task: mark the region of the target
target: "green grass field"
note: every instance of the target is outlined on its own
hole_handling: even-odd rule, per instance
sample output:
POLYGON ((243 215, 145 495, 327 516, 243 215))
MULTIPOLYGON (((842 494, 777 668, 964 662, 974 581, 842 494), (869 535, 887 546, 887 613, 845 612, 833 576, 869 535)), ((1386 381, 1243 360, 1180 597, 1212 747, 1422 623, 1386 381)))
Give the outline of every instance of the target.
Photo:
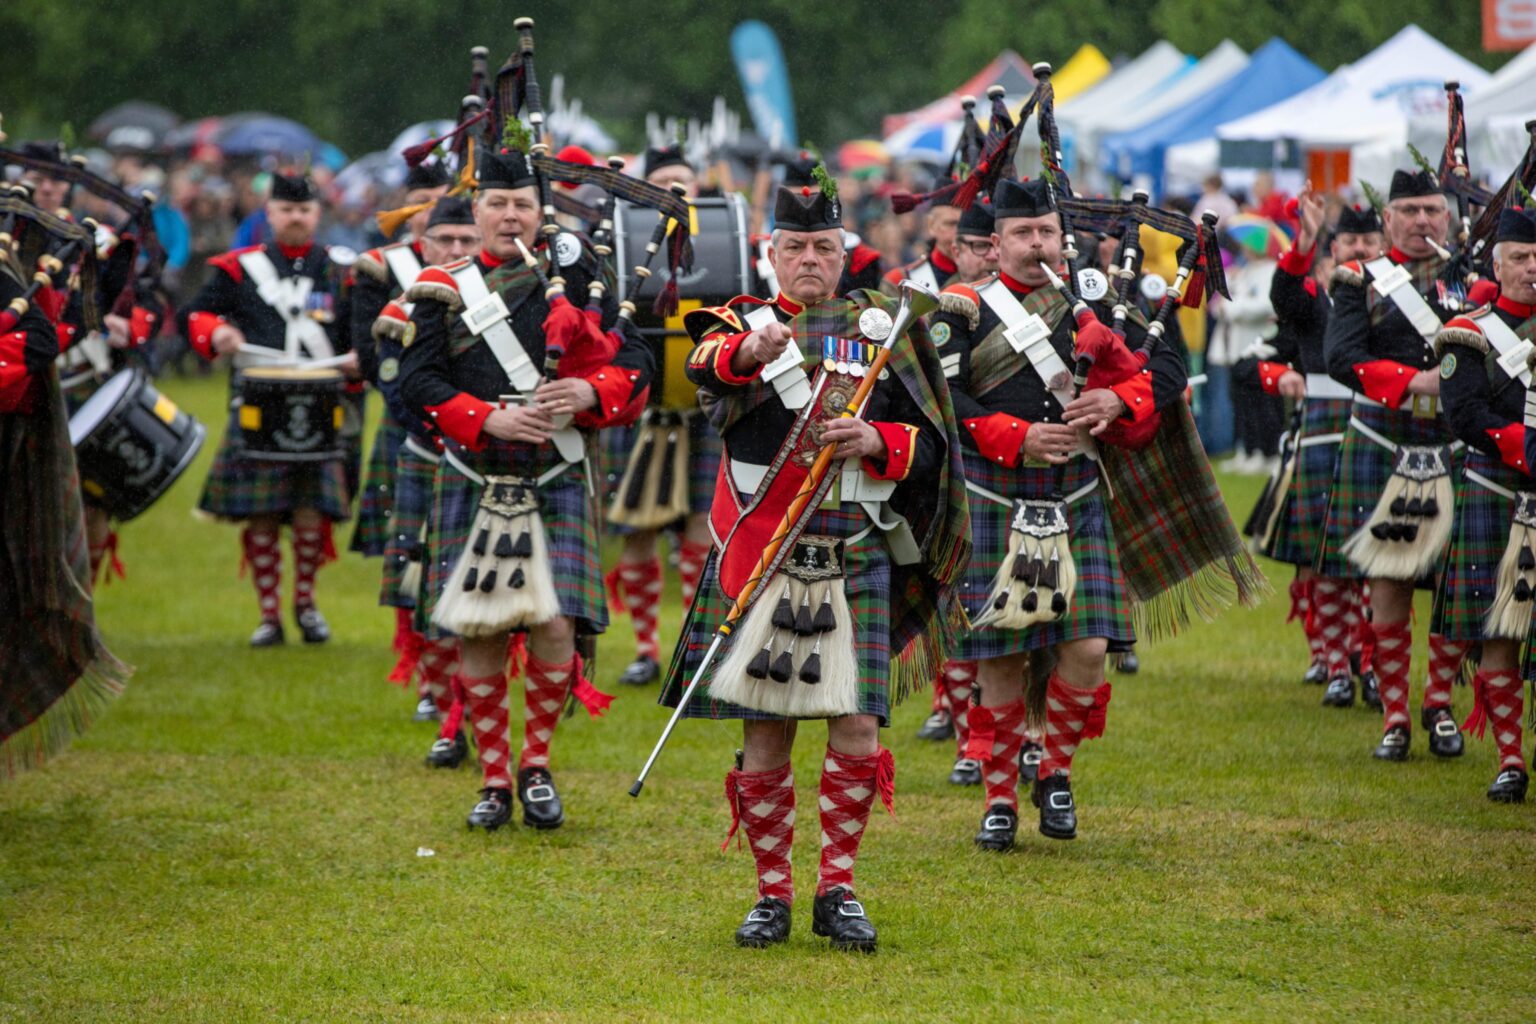
MULTIPOLYGON (((247 650, 255 601, 236 571, 236 531, 190 516, 215 436, 195 469, 160 506, 122 531, 128 578, 103 590, 98 615, 113 648, 138 668, 125 694, 70 751, 44 769, 0 784, 0 1021, 936 1021, 1027 1020, 1530 1021, 1536 1013, 1536 806, 1491 806, 1482 795, 1495 770, 1492 743, 1472 743, 1460 762, 1435 762, 1417 734, 1411 762, 1389 767, 1368 756, 1380 729, 1374 712, 1322 710, 1319 690, 1299 683, 1305 652, 1298 628, 1283 625, 1285 572, 1265 608, 1238 612, 1143 654, 1142 675, 1117 683, 1108 733, 1077 758, 1081 838, 1066 844, 1039 837, 1028 815, 1014 854, 979 855, 970 844, 982 810, 979 793, 946 784, 952 748, 913 739, 928 701, 909 701, 885 738, 898 760, 897 820, 876 813, 859 863, 859 890, 882 934, 878 956, 834 955, 808 929, 817 840, 814 806, 820 728, 804 728, 796 763, 801 798, 796 863, 802 900, 787 948, 742 952, 729 937, 755 896, 749 853, 718 849, 729 819, 720 782, 739 737, 730 725, 684 722, 640 801, 625 791, 664 721, 654 690, 623 693, 607 718, 562 723, 554 763, 570 820, 554 834, 509 828, 489 837, 464 827, 479 775, 423 768, 432 727, 410 723, 412 697, 386 684, 392 616, 375 605, 379 563, 348 556, 321 576, 320 598, 337 636, 323 649, 247 650)), ((167 393, 219 430, 223 380, 167 383, 167 393)), ((607 690, 632 652, 623 620, 600 656, 597 683, 607 690)), ((1247 510, 1258 481, 1227 480, 1234 505, 1247 510)), ((664 641, 676 636, 678 601, 672 581, 663 618, 664 641)))

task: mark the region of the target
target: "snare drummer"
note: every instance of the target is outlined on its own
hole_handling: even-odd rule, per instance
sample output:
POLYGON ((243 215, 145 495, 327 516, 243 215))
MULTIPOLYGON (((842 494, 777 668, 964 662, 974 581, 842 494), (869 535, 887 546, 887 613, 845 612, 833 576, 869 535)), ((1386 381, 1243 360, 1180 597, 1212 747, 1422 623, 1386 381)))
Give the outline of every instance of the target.
MULTIPOLYGON (((530 247, 546 274, 562 276, 570 295, 586 296, 598 265, 590 246, 573 233, 541 238, 538 180, 525 154, 507 147, 479 154, 474 210, 483 248, 476 259, 425 269, 406 297, 415 305, 402 339, 401 391, 410 414, 432 423, 445 439, 428 529, 432 539, 420 614, 433 638, 455 633, 461 637, 461 685, 483 772, 482 798, 469 814, 468 825, 494 831, 511 820, 513 785, 523 806, 523 823, 539 829, 558 828, 565 818, 550 772, 550 742, 568 695, 598 714, 608 701, 585 680, 576 636, 603 632, 608 618, 600 574, 596 518, 586 464, 588 431, 633 421, 642 407, 653 369, 649 348, 630 332, 610 362, 600 339, 582 335, 567 343, 556 380, 546 380, 546 333, 557 324, 552 307, 532 269, 521 262, 519 244, 530 247), (527 631, 522 748, 513 767, 507 658, 509 632, 527 631)), ((618 311, 610 281, 603 302, 603 325, 613 325, 618 311)))
MULTIPOLYGON (((321 213, 318 194, 307 176, 275 174, 265 213, 274 239, 266 244, 233 251, 210 259, 214 274, 180 314, 181 329, 194 349, 206 358, 233 355, 236 369, 265 365, 304 365, 319 362, 358 377, 357 357, 351 351, 339 284, 342 275, 314 239, 321 213)), ((335 558, 330 524, 347 517, 348 497, 342 458, 305 463, 258 461, 240 454, 240 433, 233 412, 199 504, 204 511, 222 519, 243 522, 242 550, 256 589, 261 620, 250 641, 256 648, 284 643, 279 594, 281 563, 279 532, 284 523, 291 527, 295 562, 294 613, 305 643, 324 643, 331 633, 315 602, 315 577, 321 565, 335 558)))

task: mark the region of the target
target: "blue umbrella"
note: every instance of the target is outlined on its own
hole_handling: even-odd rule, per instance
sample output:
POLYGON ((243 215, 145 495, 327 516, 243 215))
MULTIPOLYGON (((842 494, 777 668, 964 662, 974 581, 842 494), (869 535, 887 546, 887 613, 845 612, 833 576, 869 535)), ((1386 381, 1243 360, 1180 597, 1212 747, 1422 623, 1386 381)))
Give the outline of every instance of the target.
POLYGON ((226 126, 215 142, 226 155, 239 156, 275 155, 291 157, 318 156, 324 143, 307 128, 295 121, 269 114, 243 114, 226 119, 226 126))

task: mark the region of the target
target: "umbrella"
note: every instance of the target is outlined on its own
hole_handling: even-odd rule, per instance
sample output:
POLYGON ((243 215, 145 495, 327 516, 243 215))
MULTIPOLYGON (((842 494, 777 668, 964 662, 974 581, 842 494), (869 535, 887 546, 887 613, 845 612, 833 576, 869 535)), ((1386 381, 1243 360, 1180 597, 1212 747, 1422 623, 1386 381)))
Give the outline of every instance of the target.
POLYGON ((125 148, 148 150, 156 148, 165 136, 181 122, 179 116, 162 106, 149 102, 136 100, 122 103, 108 110, 93 121, 87 131, 88 137, 111 148, 125 148))
POLYGON ((838 164, 845 173, 861 176, 889 165, 890 155, 885 146, 877 140, 866 139, 849 141, 840 146, 837 153, 838 164))
POLYGON ((1235 243, 1255 256, 1272 259, 1278 258, 1290 245, 1289 236, 1275 223, 1267 218, 1254 214, 1245 213, 1230 218, 1222 223, 1221 229, 1229 235, 1235 243))
POLYGON ((892 159, 923 162, 935 164, 946 164, 950 158, 960 134, 962 122, 958 121, 908 125, 900 129, 885 140, 884 145, 892 159))
POLYGON ((222 129, 214 141, 226 155, 235 156, 273 155, 295 157, 318 155, 323 145, 322 141, 303 125, 289 119, 265 113, 244 113, 226 118, 222 129))
POLYGON ((166 133, 161 142, 163 148, 173 152, 194 150, 203 147, 211 147, 216 145, 215 141, 224 121, 218 117, 205 117, 183 123, 166 133))
POLYGON ((362 193, 370 184, 383 192, 397 188, 404 182, 406 170, 404 162, 390 152, 381 150, 369 153, 349 164, 338 173, 333 185, 341 193, 362 193))

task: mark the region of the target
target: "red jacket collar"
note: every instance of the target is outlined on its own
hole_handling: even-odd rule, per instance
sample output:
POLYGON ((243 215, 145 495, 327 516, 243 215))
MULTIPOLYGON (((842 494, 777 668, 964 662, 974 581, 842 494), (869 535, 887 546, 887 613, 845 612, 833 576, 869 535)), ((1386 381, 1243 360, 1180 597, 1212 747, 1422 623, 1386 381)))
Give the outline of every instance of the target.
POLYGON ((1005 271, 1000 270, 999 275, 1000 279, 1009 290, 1021 296, 1026 296, 1032 293, 1035 287, 1020 282, 1013 278, 1005 271))
POLYGON ((939 249, 937 245, 933 244, 930 249, 929 260, 936 269, 945 275, 954 275, 957 271, 957 265, 939 249))
POLYGON ((779 292, 776 296, 773 304, 778 308, 791 316, 795 316, 802 312, 805 307, 779 292))
POLYGON ((307 257, 314 248, 314 243, 310 242, 303 245, 294 247, 277 244, 278 249, 284 258, 291 261, 303 257, 307 257))
POLYGON ((1523 320, 1536 316, 1536 305, 1519 303, 1500 294, 1495 303, 1497 308, 1512 315, 1519 317, 1523 320))
POLYGON ((478 257, 481 263, 488 269, 492 269, 501 266, 505 261, 491 254, 488 250, 482 249, 478 257))

